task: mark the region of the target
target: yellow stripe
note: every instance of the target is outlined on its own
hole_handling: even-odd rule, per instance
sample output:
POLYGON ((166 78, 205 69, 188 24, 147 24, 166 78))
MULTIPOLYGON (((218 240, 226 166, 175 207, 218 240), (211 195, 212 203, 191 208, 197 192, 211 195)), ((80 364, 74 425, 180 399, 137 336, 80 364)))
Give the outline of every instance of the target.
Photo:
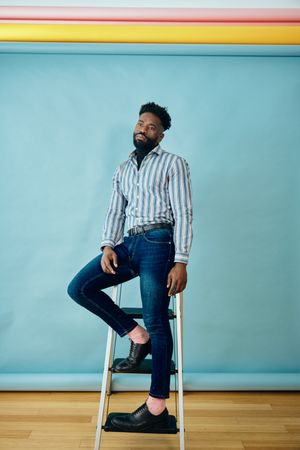
POLYGON ((0 41, 63 42, 143 43, 206 44, 276 44, 295 45, 300 44, 300 26, 181 26, 169 26, 157 25, 153 26, 135 25, 100 25, 78 24, 56 24, 6 23, 0 25, 0 41))

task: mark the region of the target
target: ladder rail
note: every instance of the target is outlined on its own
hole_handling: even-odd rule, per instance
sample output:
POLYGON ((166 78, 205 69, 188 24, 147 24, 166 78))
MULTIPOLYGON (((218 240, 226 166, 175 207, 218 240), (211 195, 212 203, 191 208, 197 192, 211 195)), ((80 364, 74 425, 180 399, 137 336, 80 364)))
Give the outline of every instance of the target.
POLYGON ((182 323, 183 317, 182 313, 183 305, 183 293, 181 292, 176 294, 176 317, 177 331, 176 335, 177 339, 177 349, 178 371, 178 399, 179 421, 179 428, 180 446, 180 450, 185 450, 184 422, 184 414, 183 391, 183 342, 182 323))
MULTIPOLYGON (((177 340, 177 326, 176 321, 177 320, 173 320, 173 334, 174 350, 172 350, 176 352, 174 353, 175 365, 174 384, 174 388, 175 412, 175 416, 177 419, 178 415, 178 400, 177 396, 178 390, 177 383, 178 377, 176 371, 177 370, 178 372, 178 361, 177 340)), ((172 307, 173 313, 176 319, 176 295, 172 295, 172 307)))
MULTIPOLYGON (((102 430, 103 418, 107 391, 109 370, 110 366, 110 363, 112 356, 113 330, 110 326, 108 329, 107 343, 106 346, 105 359, 102 380, 101 392, 100 399, 97 424, 94 450, 99 450, 100 446, 102 430)), ((117 300, 117 286, 112 286, 112 299, 115 303, 117 300)), ((111 376, 110 378, 109 388, 110 390, 111 376)))
MULTIPOLYGON (((122 284, 115 286, 112 287, 112 299, 119 307, 121 302, 122 284)), ((112 329, 112 334, 111 349, 109 361, 109 368, 110 370, 111 369, 113 361, 115 351, 116 341, 116 337, 117 333, 113 330, 112 329)), ((112 372, 113 371, 109 370, 108 375, 108 378, 106 391, 108 396, 112 395, 111 394, 112 376, 112 372)))

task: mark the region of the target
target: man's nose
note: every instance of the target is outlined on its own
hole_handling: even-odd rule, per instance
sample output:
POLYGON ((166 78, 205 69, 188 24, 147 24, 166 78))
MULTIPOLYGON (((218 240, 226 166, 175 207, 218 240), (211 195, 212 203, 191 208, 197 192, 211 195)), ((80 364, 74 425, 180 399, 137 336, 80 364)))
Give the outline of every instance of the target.
POLYGON ((142 132, 146 133, 146 132, 148 128, 149 127, 145 124, 141 124, 139 127, 140 132, 142 132))

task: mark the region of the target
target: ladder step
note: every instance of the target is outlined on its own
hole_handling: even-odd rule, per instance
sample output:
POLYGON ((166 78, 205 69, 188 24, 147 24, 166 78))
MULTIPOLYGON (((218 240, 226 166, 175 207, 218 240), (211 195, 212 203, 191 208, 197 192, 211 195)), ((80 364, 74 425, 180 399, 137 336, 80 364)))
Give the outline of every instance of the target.
MULTIPOLYGON (((129 315, 133 318, 143 318, 143 313, 142 308, 134 307, 124 307, 122 308, 121 308, 125 313, 129 315)), ((172 319, 176 318, 176 315, 172 309, 168 309, 168 314, 169 320, 174 320, 172 319)))
MULTIPOLYGON (((175 416, 171 415, 169 415, 168 420, 168 422, 166 426, 156 426, 151 429, 152 430, 145 431, 141 431, 138 433, 146 433, 167 434, 175 434, 179 431, 177 427, 176 420, 175 416)), ((112 417, 118 415, 118 416, 122 416, 127 414, 129 413, 120 413, 114 412, 109 414, 106 421, 104 426, 102 427, 105 431, 112 432, 123 432, 123 431, 116 428, 115 428, 111 422, 112 417)), ((127 431, 125 432, 129 432, 131 431, 127 431)), ((133 432, 136 433, 136 431, 133 432)))
MULTIPOLYGON (((115 370, 116 365, 121 362, 124 358, 116 358, 114 360, 110 370, 111 370, 112 373, 130 373, 147 374, 151 374, 152 372, 152 359, 147 358, 142 361, 138 368, 134 371, 127 372, 125 371, 120 372, 115 370)), ((175 364, 173 360, 171 362, 171 374, 175 375, 176 371, 175 364)))

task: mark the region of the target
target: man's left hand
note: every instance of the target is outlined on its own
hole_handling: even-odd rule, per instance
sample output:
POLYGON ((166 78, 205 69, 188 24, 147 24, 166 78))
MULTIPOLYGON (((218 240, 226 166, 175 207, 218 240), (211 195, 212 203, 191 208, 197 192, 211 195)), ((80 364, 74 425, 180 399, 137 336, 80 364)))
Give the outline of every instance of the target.
POLYGON ((186 286, 187 282, 187 277, 186 264, 178 262, 176 262, 174 266, 170 271, 168 275, 167 284, 167 288, 169 288, 168 295, 169 296, 171 296, 184 290, 186 286))

